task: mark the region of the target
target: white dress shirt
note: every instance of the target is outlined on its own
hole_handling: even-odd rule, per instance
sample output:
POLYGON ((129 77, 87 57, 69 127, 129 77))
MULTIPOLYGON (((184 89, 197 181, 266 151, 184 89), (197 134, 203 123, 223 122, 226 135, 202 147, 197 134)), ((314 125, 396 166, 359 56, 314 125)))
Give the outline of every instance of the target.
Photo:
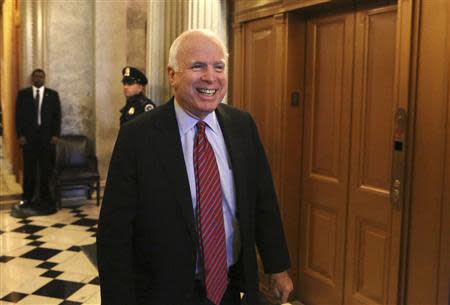
MULTIPOLYGON (((227 262, 228 266, 235 264, 238 258, 240 248, 239 229, 236 216, 235 191, 233 174, 231 164, 222 132, 218 121, 215 112, 212 112, 203 120, 206 124, 205 132, 209 142, 214 152, 219 170, 222 193, 223 211, 226 240, 227 254, 227 262)), ((196 125, 199 120, 191 116, 175 101, 175 111, 178 124, 183 151, 191 192, 194 215, 196 210, 196 193, 195 178, 193 160, 193 149, 196 130, 196 125)), ((197 272, 201 271, 197 262, 197 272)))
POLYGON ((33 99, 35 99, 37 91, 39 91, 39 102, 37 119, 39 127, 41 124, 41 111, 43 98, 44 92, 44 86, 42 86, 39 88, 32 86, 33 90, 33 99))

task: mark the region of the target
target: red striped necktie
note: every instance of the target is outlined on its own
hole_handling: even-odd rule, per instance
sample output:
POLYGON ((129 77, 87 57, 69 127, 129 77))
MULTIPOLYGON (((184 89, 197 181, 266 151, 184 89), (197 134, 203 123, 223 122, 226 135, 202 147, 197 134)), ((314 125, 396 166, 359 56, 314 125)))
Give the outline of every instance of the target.
POLYGON ((213 149, 207 139, 205 132, 205 124, 202 120, 197 123, 197 130, 194 142, 193 155, 195 179, 196 183, 196 204, 197 226, 200 242, 200 252, 203 263, 203 269, 205 284, 207 298, 215 304, 219 305, 227 287, 227 269, 226 246, 222 205, 222 195, 219 172, 216 161, 213 149))

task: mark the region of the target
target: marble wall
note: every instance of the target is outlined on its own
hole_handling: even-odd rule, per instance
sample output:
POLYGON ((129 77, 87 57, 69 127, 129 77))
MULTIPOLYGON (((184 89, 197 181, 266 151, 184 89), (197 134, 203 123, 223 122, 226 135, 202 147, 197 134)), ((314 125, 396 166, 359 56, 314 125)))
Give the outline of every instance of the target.
POLYGON ((145 73, 146 65, 146 48, 147 26, 147 2, 140 0, 127 0, 127 30, 126 37, 127 55, 126 57, 127 65, 133 66, 139 69, 145 73))
POLYGON ((48 85, 59 92, 62 105, 62 134, 86 134, 89 138, 93 139, 95 135, 95 116, 94 83, 95 72, 94 65, 94 29, 93 25, 94 17, 93 2, 89 0, 65 1, 47 1, 47 25, 46 68, 48 85))

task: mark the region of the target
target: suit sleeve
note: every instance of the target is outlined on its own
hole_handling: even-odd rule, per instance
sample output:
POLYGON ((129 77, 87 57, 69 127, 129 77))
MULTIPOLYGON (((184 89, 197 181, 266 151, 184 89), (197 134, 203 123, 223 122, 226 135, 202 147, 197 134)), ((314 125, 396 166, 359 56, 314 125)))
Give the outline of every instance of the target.
POLYGON ((250 116, 250 121, 254 148, 256 157, 256 179, 257 183, 256 187, 255 230, 256 243, 264 266, 265 273, 276 273, 284 271, 290 268, 290 261, 279 209, 271 173, 269 165, 261 142, 258 133, 254 120, 250 116))
POLYGON ((55 103, 52 115, 53 115, 53 121, 52 119, 53 124, 52 129, 52 136, 60 137, 61 123, 61 105, 59 96, 58 92, 55 91, 55 100, 54 98, 55 103))
POLYGON ((132 136, 126 128, 121 128, 112 155, 99 220, 97 241, 98 257, 98 264, 101 287, 101 293, 102 305, 121 305, 126 304, 135 305, 136 301, 133 273, 133 232, 137 195, 135 154, 133 149, 132 136))
POLYGON ((22 91, 19 91, 19 92, 16 99, 16 106, 15 121, 17 138, 24 136, 24 111, 25 111, 22 91))

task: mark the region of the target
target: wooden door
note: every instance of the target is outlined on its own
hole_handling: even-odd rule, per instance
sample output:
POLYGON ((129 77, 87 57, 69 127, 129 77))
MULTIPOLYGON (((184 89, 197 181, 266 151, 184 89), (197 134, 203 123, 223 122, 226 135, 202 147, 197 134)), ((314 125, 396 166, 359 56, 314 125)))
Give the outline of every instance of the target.
MULTIPOLYGON (((282 181, 280 177, 281 125, 281 104, 284 97, 283 88, 284 79, 283 75, 284 71, 283 65, 285 56, 285 49, 278 47, 285 44, 285 16, 281 14, 276 16, 261 19, 247 23, 241 26, 235 26, 234 32, 239 34, 237 44, 234 71, 243 78, 234 79, 233 103, 251 113, 254 119, 271 168, 274 184, 278 194, 282 181), (239 49, 239 42, 243 45, 243 49, 239 49)), ((259 262, 261 285, 262 292, 270 297, 271 293, 265 280, 262 266, 259 262)))
POLYGON ((311 18, 307 22, 305 108, 303 154, 302 213, 299 282, 300 299, 306 304, 395 304, 397 295, 398 272, 399 266, 400 212, 391 206, 389 198, 390 194, 393 124, 395 108, 394 87, 396 44, 396 7, 385 7, 311 18))
POLYGON ((275 185, 277 190, 279 189, 280 179, 279 175, 280 161, 280 144, 281 126, 280 122, 281 108, 281 102, 283 97, 282 86, 283 79, 282 75, 283 71, 282 66, 284 55, 283 51, 278 46, 284 44, 284 16, 280 15, 247 23, 244 28, 244 49, 243 56, 244 63, 243 86, 245 89, 242 94, 242 107, 251 113, 255 121, 271 167, 275 185))
POLYGON ((275 58, 275 50, 276 31, 275 31, 272 18, 268 18, 247 24, 245 35, 245 70, 244 81, 246 89, 243 100, 245 109, 252 113, 258 127, 263 144, 269 156, 272 155, 273 145, 272 127, 273 125, 271 108, 272 109, 275 99, 273 84, 273 79, 275 72, 275 65, 270 63, 266 65, 261 63, 267 62, 268 58, 275 58))
POLYGON ((391 171, 392 163, 393 121, 396 108, 394 96, 394 77, 396 36, 396 7, 381 8, 356 12, 353 110, 351 128, 352 132, 350 165, 345 277, 345 289, 344 304, 396 304, 399 261, 400 214, 398 209, 393 208, 390 199, 391 171))
POLYGON ((305 96, 305 116, 303 150, 303 169, 301 227, 299 290, 300 299, 306 304, 341 304, 344 285, 343 281, 344 275, 346 223, 348 192, 351 106, 352 90, 352 77, 354 13, 346 13, 329 17, 310 18, 307 23, 305 96))

